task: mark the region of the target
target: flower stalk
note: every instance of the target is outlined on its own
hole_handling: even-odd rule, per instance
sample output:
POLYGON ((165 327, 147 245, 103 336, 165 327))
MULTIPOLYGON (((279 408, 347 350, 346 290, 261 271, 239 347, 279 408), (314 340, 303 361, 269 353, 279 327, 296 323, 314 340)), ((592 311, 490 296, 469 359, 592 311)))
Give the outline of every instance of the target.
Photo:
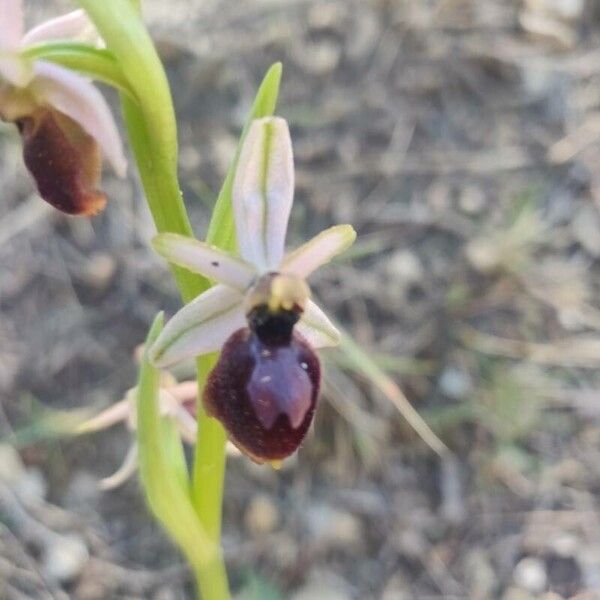
MULTIPOLYGON (((101 3, 91 0, 80 0, 80 5, 85 9, 105 41, 110 54, 94 53, 82 60, 75 48, 56 48, 53 58, 59 62, 68 62, 84 71, 95 71, 97 77, 114 85, 121 91, 121 102, 125 123, 148 204, 158 231, 192 236, 192 229, 184 206, 177 175, 177 130, 171 94, 163 67, 152 42, 139 16, 139 4, 128 0, 107 0, 101 3), (114 70, 111 55, 118 66, 118 71, 114 70)), ((191 482, 185 466, 186 490, 204 537, 194 540, 180 537, 176 524, 167 515, 179 512, 172 506, 168 508, 156 503, 161 490, 152 488, 148 476, 143 477, 146 493, 153 511, 185 553, 192 566, 199 592, 204 600, 226 600, 229 596, 227 578, 221 552, 221 525, 226 436, 219 422, 207 416, 198 402, 198 438, 191 482), (199 557, 188 544, 206 544, 208 556, 199 557)), ((228 250, 235 250, 234 226, 231 211, 231 190, 237 160, 236 156, 217 200, 207 238, 209 242, 228 250)), ((272 114, 277 100, 281 70, 281 65, 274 65, 267 74, 258 93, 242 137, 252 119, 272 114)), ((175 266, 173 272, 184 304, 211 286, 208 279, 175 266)), ((138 428, 140 465, 147 465, 156 448, 148 444, 148 430, 141 420, 138 428)), ((200 388, 215 361, 215 356, 208 355, 198 360, 198 379, 200 388)), ((157 415, 156 398, 138 406, 143 412, 152 404, 157 415)), ((153 463, 151 468, 156 472, 169 469, 169 465, 153 463)))

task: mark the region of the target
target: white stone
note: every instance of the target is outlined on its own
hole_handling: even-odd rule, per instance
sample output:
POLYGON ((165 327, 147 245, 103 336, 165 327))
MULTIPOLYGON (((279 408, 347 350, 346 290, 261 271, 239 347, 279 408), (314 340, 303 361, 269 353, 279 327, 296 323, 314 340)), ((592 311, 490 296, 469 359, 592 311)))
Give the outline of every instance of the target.
POLYGON ((308 525, 311 532, 318 542, 327 546, 348 549, 357 548, 360 544, 363 536, 362 525, 359 519, 350 513, 335 509, 325 505, 318 505, 310 508, 307 512, 308 525))
POLYGON ((269 496, 261 494, 253 497, 245 513, 244 519, 246 527, 249 532, 257 535, 270 533, 276 528, 280 520, 278 508, 269 496))
POLYGON ((409 250, 399 250, 392 255, 388 262, 387 269, 390 276, 398 280, 403 285, 408 285, 418 283, 423 279, 423 266, 418 256, 413 252, 409 250))
POLYGON ((450 398, 457 400, 463 399, 472 391, 472 383, 469 374, 462 370, 455 367, 446 367, 440 376, 438 384, 441 392, 450 398))
POLYGON ((88 549, 82 538, 74 534, 70 534, 61 536, 57 535, 53 540, 49 542, 45 549, 43 557, 43 569, 47 576, 55 581, 65 583, 74 580, 81 572, 89 557, 88 549))
POLYGON ((541 559, 534 557, 525 557, 517 564, 514 570, 513 575, 515 583, 520 587, 534 594, 540 593, 545 589, 547 582, 547 574, 545 564, 541 559))

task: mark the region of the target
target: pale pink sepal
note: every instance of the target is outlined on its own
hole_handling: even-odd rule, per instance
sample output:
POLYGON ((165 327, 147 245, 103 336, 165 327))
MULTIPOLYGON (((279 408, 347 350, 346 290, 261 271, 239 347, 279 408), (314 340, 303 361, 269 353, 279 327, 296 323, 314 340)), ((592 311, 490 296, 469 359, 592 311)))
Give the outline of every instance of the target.
POLYGON ((268 117, 253 121, 243 144, 234 182, 232 195, 239 250, 243 258, 255 265, 262 271, 277 270, 283 257, 286 231, 293 199, 294 181, 293 153, 289 131, 286 121, 278 117, 268 117))
POLYGON ((138 451, 136 443, 132 443, 129 448, 122 464, 117 471, 110 476, 102 479, 99 483, 100 490, 109 490, 117 488, 127 481, 135 472, 138 464, 138 451))
POLYGON ((10 52, 18 49, 23 33, 23 26, 24 20, 22 2, 21 0, 0 0, 0 52, 10 52))
POLYGON ((281 267, 281 272, 293 274, 305 278, 318 268, 351 246, 357 236, 354 230, 350 225, 338 225, 325 230, 291 253, 285 258, 281 267))
POLYGON ((239 291, 224 285, 217 285, 202 294, 181 309, 167 324, 149 351, 150 360, 158 367, 165 367, 182 360, 218 350, 233 332, 247 324, 242 306, 242 297, 239 291))
POLYGON ((96 44, 100 41, 100 37, 96 31, 94 26, 83 10, 76 10, 63 15, 46 21, 26 32, 21 41, 21 48, 35 44, 56 40, 65 40, 86 42, 96 44))
POLYGON ((85 131, 94 138, 99 145, 104 155, 112 165, 117 175, 123 177, 126 172, 127 164, 117 127, 106 101, 101 94, 90 81, 60 66, 42 61, 37 61, 34 66, 35 79, 31 82, 31 88, 39 99, 51 105, 80 124, 85 131))
POLYGON ((299 323, 295 326, 299 332, 314 348, 331 347, 338 346, 340 339, 340 334, 338 330, 324 313, 313 301, 309 301, 299 323))
POLYGON ((163 233, 154 237, 152 244, 156 252, 172 263, 204 276, 242 291, 248 287, 256 275, 256 272, 252 265, 217 248, 192 238, 172 233, 163 233))
POLYGON ((80 424, 76 429, 76 433, 81 434, 86 434, 102 430, 110 427, 117 423, 125 420, 129 415, 131 404, 130 397, 126 398, 116 403, 95 416, 80 424))

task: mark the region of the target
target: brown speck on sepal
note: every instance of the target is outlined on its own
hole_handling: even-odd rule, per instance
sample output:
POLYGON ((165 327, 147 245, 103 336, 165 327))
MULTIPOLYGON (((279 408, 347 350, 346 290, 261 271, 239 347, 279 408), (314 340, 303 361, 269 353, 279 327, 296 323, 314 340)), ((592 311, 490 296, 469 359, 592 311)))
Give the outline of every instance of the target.
POLYGON ((313 349, 301 336, 295 333, 289 345, 273 346, 264 343, 249 328, 242 328, 234 333, 224 345, 218 363, 208 377, 203 396, 205 411, 222 423, 233 443, 243 452, 258 463, 284 459, 296 451, 309 429, 316 407, 320 384, 320 362, 313 349))
POLYGON ((72 215, 96 215, 106 206, 106 196, 97 188, 101 173, 101 153, 95 140, 83 130, 79 124, 64 114, 47 107, 40 107, 29 115, 15 121, 22 137, 24 162, 34 179, 41 197, 60 211, 72 215))

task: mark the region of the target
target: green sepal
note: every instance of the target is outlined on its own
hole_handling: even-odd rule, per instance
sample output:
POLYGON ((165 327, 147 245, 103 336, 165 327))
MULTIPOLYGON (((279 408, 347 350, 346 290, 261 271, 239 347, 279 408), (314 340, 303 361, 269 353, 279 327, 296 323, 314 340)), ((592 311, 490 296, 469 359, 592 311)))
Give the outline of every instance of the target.
POLYGON ((232 187, 241 149, 250 125, 254 119, 273 115, 277 102, 282 72, 282 64, 278 62, 272 65, 266 73, 256 94, 255 99, 240 136, 236 152, 216 201, 213 211, 206 238, 206 242, 232 252, 236 247, 233 212, 232 207, 232 187))
POLYGON ((27 47, 22 53, 25 58, 48 61, 88 76, 103 83, 107 84, 126 94, 135 101, 136 96, 127 79, 121 70, 113 54, 109 50, 96 48, 84 43, 74 42, 45 42, 27 47))

